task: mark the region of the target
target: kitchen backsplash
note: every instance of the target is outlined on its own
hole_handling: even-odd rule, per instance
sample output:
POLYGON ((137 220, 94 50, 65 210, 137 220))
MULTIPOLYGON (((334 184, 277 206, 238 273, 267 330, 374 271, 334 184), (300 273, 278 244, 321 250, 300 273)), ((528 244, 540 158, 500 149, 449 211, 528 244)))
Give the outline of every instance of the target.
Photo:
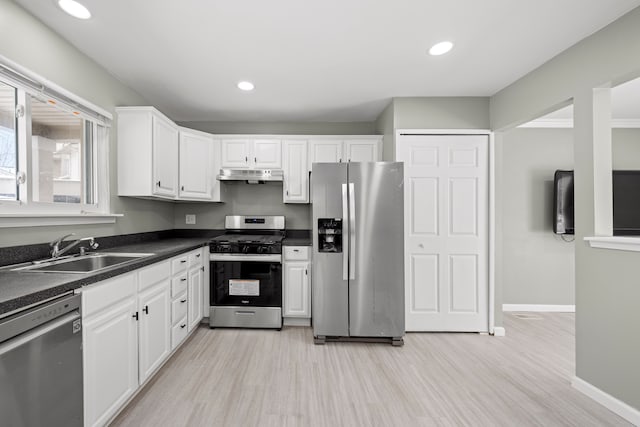
POLYGON ((221 183, 225 203, 180 203, 175 205, 174 214, 174 228, 179 229, 224 229, 224 219, 226 215, 285 215, 286 229, 311 229, 311 204, 283 204, 282 199, 282 183, 276 182, 261 184, 248 184, 241 182, 221 183), (185 217, 188 213, 196 215, 196 224, 186 224, 185 217))

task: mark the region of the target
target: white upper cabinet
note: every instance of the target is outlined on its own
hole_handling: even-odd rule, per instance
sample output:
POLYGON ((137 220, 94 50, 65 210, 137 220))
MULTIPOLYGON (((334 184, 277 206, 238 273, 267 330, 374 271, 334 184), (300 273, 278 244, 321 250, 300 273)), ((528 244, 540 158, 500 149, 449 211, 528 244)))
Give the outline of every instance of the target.
POLYGON ((370 162, 379 161, 381 158, 381 153, 382 145, 378 139, 360 139, 356 140, 344 140, 345 161, 350 162, 370 162))
POLYGON ((282 147, 281 140, 277 139, 224 139, 221 141, 222 157, 222 168, 261 169, 280 169, 282 166, 282 147))
POLYGON ((329 139, 323 140, 312 140, 309 141, 309 169, 311 169, 311 165, 316 162, 321 163, 329 163, 342 162, 343 150, 343 144, 342 140, 333 140, 329 139))
POLYGON ((309 143, 309 168, 311 171, 313 163, 355 162, 369 162, 380 161, 382 156, 382 148, 381 137, 370 137, 366 138, 360 137, 354 137, 350 139, 339 139, 326 137, 322 139, 311 139, 309 143))
POLYGON ((118 145, 118 195, 123 196, 154 197, 173 199, 177 197, 178 175, 178 128, 172 122, 153 107, 122 107, 116 109, 118 116, 118 127, 117 131, 118 145))
POLYGON ((177 200, 210 201, 221 201, 219 182, 214 178, 220 167, 220 141, 205 133, 176 126, 173 122, 153 107, 118 107, 117 139, 118 149, 118 195, 123 196, 177 200))
POLYGON ((309 171, 307 159, 308 149, 308 142, 305 140, 285 140, 283 143, 283 171, 284 175, 283 184, 283 203, 309 203, 309 171))
POLYGON ((170 197, 175 197, 177 194, 178 172, 178 165, 176 161, 178 153, 178 131, 175 125, 169 120, 159 114, 153 114, 153 176, 154 186, 152 192, 156 195, 170 197))
POLYGON ((255 139, 253 145, 253 167, 263 169, 278 169, 282 168, 282 147, 280 139, 255 139))
POLYGON ((224 139, 221 141, 222 155, 222 159, 221 163, 223 168, 249 168, 250 164, 249 160, 252 141, 245 139, 224 139))
POLYGON ((220 183, 214 178, 220 167, 220 141, 215 139, 212 135, 180 127, 179 150, 179 199, 186 200, 220 201, 220 183))

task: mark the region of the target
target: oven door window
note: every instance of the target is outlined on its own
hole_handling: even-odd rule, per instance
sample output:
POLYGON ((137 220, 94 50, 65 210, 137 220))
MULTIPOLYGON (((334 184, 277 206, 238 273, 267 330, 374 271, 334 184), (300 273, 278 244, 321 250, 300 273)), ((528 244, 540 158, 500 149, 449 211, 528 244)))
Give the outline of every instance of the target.
POLYGON ((282 295, 282 276, 281 263, 240 261, 213 261, 211 265, 211 305, 246 306, 281 307, 282 295))

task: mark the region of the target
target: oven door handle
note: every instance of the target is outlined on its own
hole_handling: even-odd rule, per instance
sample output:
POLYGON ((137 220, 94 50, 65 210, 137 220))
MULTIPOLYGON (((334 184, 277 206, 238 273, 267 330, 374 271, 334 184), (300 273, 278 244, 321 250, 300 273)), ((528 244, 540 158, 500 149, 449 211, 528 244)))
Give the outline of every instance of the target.
POLYGON ((237 261, 262 262, 281 263, 282 259, 281 254, 253 254, 249 255, 239 254, 212 253, 210 256, 210 261, 237 261))

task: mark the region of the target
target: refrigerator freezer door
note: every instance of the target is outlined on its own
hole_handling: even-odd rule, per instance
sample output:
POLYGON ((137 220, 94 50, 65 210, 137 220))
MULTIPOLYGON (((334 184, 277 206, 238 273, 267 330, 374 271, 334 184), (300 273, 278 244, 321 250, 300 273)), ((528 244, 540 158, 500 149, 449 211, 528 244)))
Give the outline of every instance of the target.
POLYGON ((349 336, 348 293, 348 281, 343 278, 343 256, 348 256, 347 219, 343 217, 343 211, 348 212, 343 199, 343 186, 347 181, 347 165, 343 163, 314 163, 312 167, 313 256, 312 311, 314 336, 349 336), (342 253, 334 252, 319 252, 318 218, 343 218, 342 225, 342 253))
POLYGON ((350 234, 354 235, 354 246, 350 253, 350 276, 355 278, 349 281, 350 337, 402 337, 404 333, 404 287, 403 172, 403 163, 393 162, 371 162, 369 163, 349 163, 349 186, 353 185, 350 203, 354 206, 349 223, 355 223, 355 228, 350 234))

